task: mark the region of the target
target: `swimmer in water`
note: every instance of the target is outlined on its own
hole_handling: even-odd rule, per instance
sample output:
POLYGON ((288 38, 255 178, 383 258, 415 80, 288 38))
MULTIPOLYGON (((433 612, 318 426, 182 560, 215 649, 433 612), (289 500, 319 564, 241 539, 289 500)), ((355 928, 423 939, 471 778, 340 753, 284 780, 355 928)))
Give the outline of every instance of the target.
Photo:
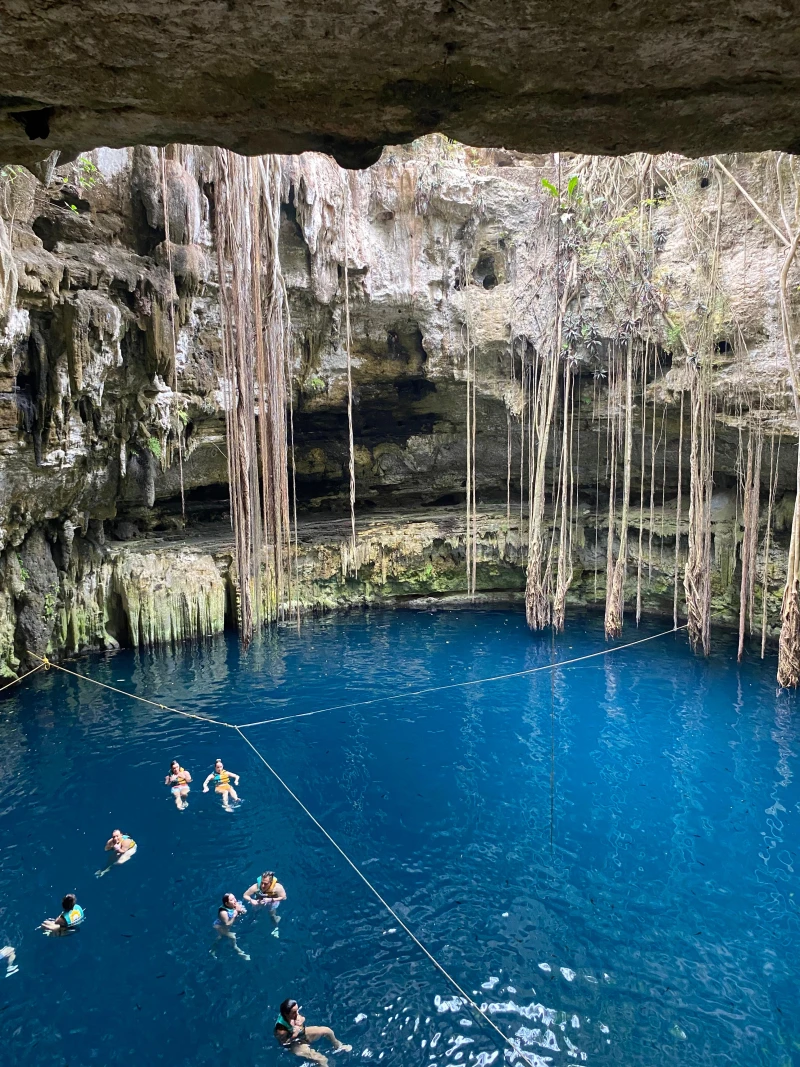
POLYGON ((170 787, 178 810, 185 810, 188 806, 188 802, 185 798, 189 795, 189 784, 192 780, 190 773, 183 768, 177 760, 173 760, 170 766, 170 770, 165 780, 165 785, 170 787))
POLYGON ((19 967, 15 964, 16 956, 15 949, 11 946, 6 946, 0 949, 0 960, 5 959, 6 961, 6 973, 5 977, 9 977, 18 971, 19 967))
MULTIPOLYGON (((222 900, 222 904, 218 909, 217 917, 214 922, 214 927, 217 932, 218 938, 225 937, 232 941, 235 951, 246 960, 250 961, 250 956, 239 948, 235 933, 231 929, 238 916, 246 913, 246 906, 237 900, 233 893, 224 893, 222 900)), ((211 950, 212 955, 216 955, 213 946, 211 950)))
POLYGON ((331 1028, 322 1026, 305 1026, 305 1019, 299 1012, 299 1006, 295 1000, 287 999, 280 1005, 280 1012, 274 1027, 274 1034, 279 1043, 295 1055, 317 1063, 322 1067, 327 1067, 328 1061, 325 1055, 310 1048, 311 1043, 323 1037, 330 1042, 335 1052, 352 1050, 352 1046, 343 1043, 337 1039, 331 1028))
POLYGON ((213 780, 215 784, 215 792, 221 795, 223 808, 227 811, 234 811, 228 800, 239 802, 238 796, 231 784, 231 779, 235 780, 237 788, 240 780, 238 775, 224 769, 222 760, 218 759, 215 763, 214 771, 208 775, 203 785, 203 792, 209 792, 208 783, 213 780))
MULTIPOLYGON (((286 893, 284 888, 273 872, 268 871, 260 875, 258 881, 249 887, 244 894, 244 901, 253 906, 264 906, 268 908, 275 927, 281 920, 276 912, 280 902, 286 899, 286 893)), ((273 931, 273 936, 279 936, 277 929, 273 931)))
POLYGON ((70 933, 84 921, 84 910, 77 903, 75 894, 71 893, 65 896, 62 901, 62 913, 57 918, 44 920, 40 927, 48 934, 61 935, 70 933))
POLYGON ((105 851, 114 853, 107 867, 95 872, 97 877, 102 877, 116 865, 124 864, 131 859, 137 850, 137 844, 130 836, 123 834, 119 829, 115 829, 105 846, 105 851))

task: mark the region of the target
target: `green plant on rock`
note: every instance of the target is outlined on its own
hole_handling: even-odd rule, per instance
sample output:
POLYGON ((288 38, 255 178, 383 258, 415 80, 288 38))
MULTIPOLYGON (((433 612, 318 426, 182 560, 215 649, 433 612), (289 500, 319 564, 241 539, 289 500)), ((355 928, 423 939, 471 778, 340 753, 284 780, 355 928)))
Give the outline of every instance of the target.
POLYGON ((44 600, 44 608, 43 613, 45 621, 49 621, 54 618, 57 600, 56 592, 52 591, 46 594, 44 600))
POLYGON ((76 183, 80 188, 89 189, 93 188, 100 179, 100 173, 97 167, 85 156, 81 156, 74 162, 74 176, 76 183))
POLYGON ((313 376, 306 380, 306 392, 317 394, 324 392, 326 389, 326 383, 320 376, 313 376))
POLYGON ((23 583, 27 582, 31 574, 23 564, 21 558, 17 552, 16 556, 19 568, 20 576, 23 583))
POLYGON ((156 459, 161 459, 162 455, 162 449, 160 440, 156 436, 151 436, 148 441, 147 446, 149 450, 156 459))
POLYGON ((682 335, 680 326, 676 323, 671 323, 667 329, 667 336, 668 342, 671 347, 676 347, 681 344, 682 335))
POLYGON ((18 177, 25 171, 25 168, 19 165, 8 164, 0 167, 0 181, 5 182, 12 185, 18 177))

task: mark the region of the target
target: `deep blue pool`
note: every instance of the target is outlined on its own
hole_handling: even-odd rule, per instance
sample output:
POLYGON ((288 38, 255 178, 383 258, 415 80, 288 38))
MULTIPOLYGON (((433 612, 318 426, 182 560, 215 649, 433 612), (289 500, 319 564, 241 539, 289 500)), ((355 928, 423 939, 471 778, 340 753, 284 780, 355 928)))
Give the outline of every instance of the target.
MULTIPOLYGON (((251 729, 247 735, 410 926, 504 1031, 521 1042, 533 1064, 784 1066, 800 1063, 800 874, 798 868, 800 717, 796 695, 776 694, 774 661, 736 664, 733 644, 722 636, 710 661, 695 660, 682 633, 558 671, 353 708, 251 729)), ((252 1067, 292 1063, 271 1038, 278 1005, 288 995, 299 999, 309 1023, 328 1023, 355 1048, 337 1061, 428 1067, 503 1065, 504 1052, 493 1033, 468 1009, 235 732, 162 712, 53 671, 38 674, 0 703, 0 943, 16 946, 19 972, 0 982, 0 1031, 3 1062, 23 1067, 133 1064, 252 1067), (275 869, 288 892, 276 938, 269 915, 249 913, 235 926, 250 963, 222 943, 213 957, 215 910, 223 890, 242 893, 266 866, 275 869), (35 928, 73 888, 87 912, 83 928, 67 938, 47 938, 35 928), (241 777, 242 806, 230 814, 200 785, 218 755, 241 777), (138 840, 138 855, 100 880, 104 843, 116 826, 138 840), (188 811, 178 813, 162 780, 174 755, 195 775, 188 811)), ((236 724, 518 670, 604 648, 601 618, 574 620, 563 637, 532 636, 517 611, 356 614, 317 620, 270 635, 242 656, 233 637, 167 653, 86 658, 71 665, 101 681, 236 724)), ((628 628, 622 643, 664 627, 628 628)))

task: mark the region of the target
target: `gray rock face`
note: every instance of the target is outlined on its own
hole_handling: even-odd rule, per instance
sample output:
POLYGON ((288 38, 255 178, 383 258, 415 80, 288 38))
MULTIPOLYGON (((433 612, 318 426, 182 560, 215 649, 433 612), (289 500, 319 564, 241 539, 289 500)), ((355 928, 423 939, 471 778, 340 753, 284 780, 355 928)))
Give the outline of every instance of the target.
POLYGON ((23 658, 28 651, 42 657, 48 647, 55 623, 57 602, 59 590, 59 576, 50 547, 41 529, 34 529, 26 538, 10 565, 13 575, 11 584, 16 603, 16 644, 18 652, 23 658))
POLYGON ((498 0, 490 4, 466 4, 449 0, 403 0, 377 5, 360 0, 310 1, 300 6, 267 0, 235 4, 191 4, 187 2, 64 0, 55 19, 47 5, 4 2, 0 6, 0 159, 29 163, 61 149, 62 162, 98 145, 164 144, 176 141, 224 145, 242 153, 326 151, 349 167, 374 163, 383 145, 401 143, 437 129, 466 143, 535 151, 570 150, 594 153, 795 150, 800 142, 800 67, 793 6, 758 0, 737 7, 724 0, 629 3, 498 0))
MULTIPOLYGON (((641 190, 643 162, 565 157, 562 176, 575 172, 584 209, 553 197, 554 159, 502 150, 473 150, 437 136, 387 151, 370 170, 346 172, 327 156, 284 157, 280 256, 292 315, 294 459, 301 532, 302 603, 311 609, 464 590, 467 341, 475 374, 478 587, 487 593, 524 586, 530 461, 522 378, 528 391, 554 305, 554 264, 562 248, 579 248, 585 265, 567 340, 578 386, 574 408, 574 602, 603 601, 609 520, 609 418, 619 414, 619 396, 609 390, 609 360, 625 330, 651 367, 636 393, 627 602, 671 616, 675 581, 679 420, 698 322, 712 332, 715 421, 714 618, 736 620, 744 443, 753 417, 764 430, 758 586, 773 634, 779 607, 795 484, 796 430, 789 394, 777 289, 785 243, 710 164, 666 157, 658 161, 653 190, 641 190), (645 233, 646 287, 658 306, 646 321, 626 308, 619 265, 606 234, 584 236, 586 205, 599 196, 606 171, 631 194, 610 228, 625 243, 645 233), (345 269, 349 283, 357 506, 364 535, 356 580, 347 539, 348 465, 345 269), (708 313, 707 244, 718 210, 721 218, 715 311, 708 313), (769 551, 763 539, 770 489, 773 501, 769 551)), ((27 653, 146 644, 218 631, 234 618, 235 584, 223 531, 227 514, 227 466, 211 153, 173 145, 163 163, 155 149, 101 150, 53 172, 47 187, 14 170, 0 180, 0 674, 16 669, 27 653)), ((794 188, 790 160, 766 154, 735 159, 736 173, 780 226, 779 191, 794 188)), ((686 556, 689 416, 684 422, 679 569, 686 556)), ((545 524, 549 541, 556 523, 553 447, 547 452, 545 524)))

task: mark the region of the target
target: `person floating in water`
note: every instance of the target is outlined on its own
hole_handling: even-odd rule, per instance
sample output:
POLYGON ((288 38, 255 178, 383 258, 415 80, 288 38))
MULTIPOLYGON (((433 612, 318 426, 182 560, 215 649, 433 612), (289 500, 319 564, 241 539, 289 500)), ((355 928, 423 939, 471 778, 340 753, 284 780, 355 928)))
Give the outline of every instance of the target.
POLYGON ((170 786, 173 797, 178 810, 184 810, 189 807, 186 798, 190 790, 189 785, 192 780, 190 773, 183 768, 177 760, 173 760, 170 766, 170 770, 165 780, 165 785, 170 786))
POLYGON ((123 864, 132 858, 137 849, 137 844, 129 835, 123 834, 119 829, 115 829, 105 846, 105 851, 114 853, 107 867, 95 872, 97 877, 103 877, 113 866, 123 864))
MULTIPOLYGON (((281 921, 276 912, 280 902, 286 899, 286 893, 284 888, 273 872, 268 871, 260 875, 259 879, 245 891, 244 900, 252 906, 266 906, 270 912, 271 918, 276 926, 281 921)), ((273 936, 279 936, 276 928, 273 932, 273 936)))
POLYGON ((214 771, 208 775, 203 784, 203 792, 209 792, 208 783, 213 780, 215 784, 215 792, 221 795, 223 808, 227 811, 234 810, 228 801, 239 802, 239 798, 231 783, 231 779, 235 780, 237 788, 240 780, 239 775, 224 769, 222 760, 218 759, 215 763, 214 771))
POLYGON ((20 968, 15 964, 16 956, 15 949, 11 946, 5 946, 0 949, 0 960, 5 959, 6 963, 6 973, 5 977, 9 977, 17 972, 20 968))
POLYGON ((57 918, 44 920, 41 925, 46 933, 58 935, 70 933, 84 921, 84 910, 77 902, 75 894, 71 893, 65 896, 62 901, 62 913, 57 918))
MULTIPOLYGON (((214 924, 218 937, 226 937, 232 941, 235 951, 246 960, 250 960, 250 956, 239 948, 235 933, 231 929, 238 916, 246 913, 246 906, 237 900, 233 893, 225 893, 214 924)), ((213 946, 211 950, 212 955, 216 955, 213 946)))
POLYGON ((334 1051, 351 1051, 352 1046, 343 1043, 337 1039, 332 1029, 322 1026, 306 1026, 304 1017, 300 1015, 297 1001, 288 998, 280 1005, 280 1012, 274 1027, 274 1034, 279 1043, 295 1055, 327 1067, 328 1061, 323 1054, 310 1048, 312 1042, 324 1037, 331 1043, 334 1051))

